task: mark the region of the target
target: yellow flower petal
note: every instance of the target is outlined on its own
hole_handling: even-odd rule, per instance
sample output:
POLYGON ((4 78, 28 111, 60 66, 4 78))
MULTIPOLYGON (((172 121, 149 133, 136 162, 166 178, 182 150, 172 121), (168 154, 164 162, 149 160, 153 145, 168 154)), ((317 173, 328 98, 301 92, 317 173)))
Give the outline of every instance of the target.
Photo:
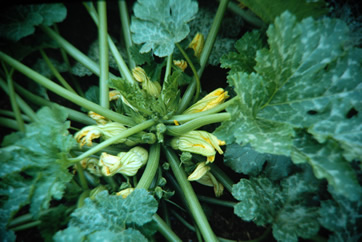
POLYGON ((101 124, 104 125, 108 122, 107 118, 92 111, 89 111, 88 114, 88 116, 97 122, 97 124, 101 124))
POLYGON ((121 198, 125 198, 132 193, 135 189, 136 188, 127 188, 125 189, 124 189, 120 191, 117 193, 116 194, 116 195, 121 196, 123 197, 121 198))
POLYGON ((206 162, 203 162, 199 163, 194 171, 188 176, 188 180, 191 181, 199 180, 202 177, 210 170, 210 167, 206 165, 206 162))
POLYGON ((188 66, 186 61, 184 60, 173 60, 174 65, 175 65, 181 69, 183 72, 187 67, 188 66))
POLYGON ((225 90, 221 88, 218 88, 212 92, 207 95, 184 111, 183 114, 187 114, 196 113, 208 110, 215 107, 220 104, 221 104, 229 97, 227 91, 223 91, 225 90))
POLYGON ((204 37, 201 33, 197 33, 191 42, 188 47, 193 49, 194 51, 194 55, 199 58, 200 58, 200 56, 204 46, 204 37))

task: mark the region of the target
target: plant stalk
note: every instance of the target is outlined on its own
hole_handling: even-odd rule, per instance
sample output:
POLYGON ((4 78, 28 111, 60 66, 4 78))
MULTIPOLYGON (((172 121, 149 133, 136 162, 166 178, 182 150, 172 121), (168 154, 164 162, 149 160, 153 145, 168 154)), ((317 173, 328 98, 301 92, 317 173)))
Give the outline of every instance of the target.
POLYGON ((132 119, 128 117, 104 108, 94 103, 71 92, 67 90, 38 73, 9 56, 3 52, 0 51, 0 59, 2 59, 17 70, 44 87, 70 101, 78 105, 83 107, 88 110, 91 110, 101 115, 106 117, 111 120, 121 123, 125 125, 132 126, 134 123, 132 119))
POLYGON ((169 227, 159 215, 155 214, 154 216, 153 214, 153 221, 155 221, 157 225, 158 229, 158 230, 167 240, 168 241, 182 242, 182 241, 169 227))
POLYGON ((217 238, 212 230, 210 225, 202 208, 191 185, 188 180, 185 173, 179 165, 180 165, 178 158, 174 152, 170 149, 164 146, 163 146, 165 153, 167 159, 175 176, 176 179, 185 195, 185 198, 190 210, 191 214, 193 215, 194 219, 202 234, 205 241, 218 241, 217 238))
POLYGON ((219 167, 214 164, 210 164, 211 169, 211 173, 215 176, 218 181, 222 183, 225 188, 231 193, 232 193, 232 187, 234 183, 219 167))
POLYGON ((109 99, 108 76, 109 69, 108 56, 108 48, 107 39, 108 35, 107 30, 107 22, 106 1, 98 1, 97 3, 99 15, 98 35, 99 39, 99 43, 100 63, 99 62, 100 69, 99 86, 100 96, 99 94, 100 102, 100 106, 109 109, 109 99))
POLYGON ((156 143, 151 146, 148 161, 145 169, 140 180, 139 181, 135 189, 139 188, 143 188, 147 190, 150 186, 154 178, 157 171, 159 165, 160 153, 160 143, 156 143))
POLYGON ((118 2, 121 21, 122 27, 123 36, 127 53, 128 58, 128 62, 131 69, 133 69, 136 65, 133 59, 132 58, 130 51, 130 49, 132 45, 132 41, 130 31, 130 25, 128 12, 127 8, 127 4, 125 0, 119 0, 118 2))

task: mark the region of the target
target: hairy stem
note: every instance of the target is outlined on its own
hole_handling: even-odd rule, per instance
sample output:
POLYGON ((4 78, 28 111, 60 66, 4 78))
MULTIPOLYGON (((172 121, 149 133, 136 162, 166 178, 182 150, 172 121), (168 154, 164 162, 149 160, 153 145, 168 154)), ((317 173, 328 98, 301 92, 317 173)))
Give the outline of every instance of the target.
POLYGON ((100 96, 99 94, 100 102, 100 106, 109 109, 109 99, 108 76, 109 69, 108 62, 108 50, 107 39, 108 35, 107 30, 107 18, 106 5, 106 1, 98 1, 97 4, 98 5, 99 19, 98 32, 99 42, 100 64, 99 62, 100 70, 99 86, 100 96))
POLYGON ((145 169, 140 180, 139 181, 136 187, 137 188, 141 188, 148 189, 152 182, 154 178, 158 168, 160 157, 160 145, 161 144, 158 143, 151 145, 148 161, 145 169))
POLYGON ((149 120, 144 122, 126 130, 119 134, 110 138, 85 152, 79 156, 75 158, 69 158, 68 161, 72 163, 76 163, 86 158, 91 155, 92 155, 109 146, 121 139, 126 138, 134 134, 142 131, 152 126, 155 122, 153 120, 149 120))
POLYGON ((203 126, 209 124, 221 122, 230 119, 230 114, 225 112, 226 113, 221 113, 208 115, 198 118, 192 120, 184 124, 177 126, 167 126, 167 133, 170 135, 175 136, 179 136, 203 126))
POLYGON ((36 82, 41 85, 53 92, 74 103, 78 105, 83 107, 88 110, 91 110, 101 115, 106 117, 111 120, 121 123, 125 125, 132 126, 134 123, 132 119, 128 117, 104 108, 94 103, 71 92, 67 90, 38 73, 34 71, 30 68, 24 65, 13 58, 4 53, 0 51, 0 59, 2 59, 17 70, 36 82))
POLYGON ((216 237, 210 226, 205 214, 200 204, 192 187, 187 178, 185 173, 180 166, 180 163, 176 154, 170 149, 164 146, 165 155, 168 161, 176 179, 180 186, 183 192, 190 211, 206 242, 207 241, 217 241, 216 237))

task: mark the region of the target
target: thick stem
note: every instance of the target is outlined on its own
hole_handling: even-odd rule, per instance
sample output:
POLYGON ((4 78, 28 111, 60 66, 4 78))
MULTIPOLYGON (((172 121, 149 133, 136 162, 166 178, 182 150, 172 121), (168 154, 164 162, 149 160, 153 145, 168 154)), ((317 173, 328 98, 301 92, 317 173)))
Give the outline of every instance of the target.
POLYGON ((152 126, 155 122, 153 120, 149 120, 144 122, 126 130, 119 134, 110 138, 94 147, 85 152, 81 155, 75 158, 69 158, 68 161, 74 163, 76 163, 86 158, 91 155, 92 155, 109 146, 121 139, 125 138, 134 134, 142 131, 152 126))
POLYGON ((180 166, 180 163, 176 154, 170 149, 166 147, 163 147, 165 152, 166 157, 169 163, 174 174, 176 179, 185 195, 185 198, 191 213, 193 215, 194 219, 200 230, 206 242, 207 241, 217 241, 217 238, 214 233, 199 202, 193 189, 187 178, 185 173, 180 166))
POLYGON ((157 225, 158 229, 158 230, 167 240, 168 241, 177 241, 181 242, 182 241, 169 227, 164 221, 161 217, 156 214, 154 215, 153 216, 153 221, 155 221, 157 225))
POLYGON ((215 16, 211 27, 204 45, 204 47, 201 53, 200 58, 200 68, 198 71, 198 75, 201 77, 206 66, 208 59, 210 55, 217 36, 217 34, 220 28, 223 17, 228 5, 229 1, 230 0, 221 0, 215 16))
POLYGON ((74 103, 85 108, 86 109, 91 110, 101 115, 106 117, 111 120, 121 123, 125 125, 132 126, 134 123, 132 119, 128 117, 104 108, 94 103, 71 92, 67 90, 38 73, 34 71, 30 68, 26 66, 4 53, 0 51, 0 59, 2 59, 17 70, 36 82, 41 85, 53 92, 74 103))
POLYGON ((148 161, 145 169, 140 180, 139 181, 136 187, 137 188, 143 188, 147 190, 151 184, 154 178, 158 168, 160 156, 160 145, 161 144, 158 143, 151 145, 148 161))
MULTIPOLYGON (((116 61, 120 72, 123 77, 124 78, 130 83, 134 84, 135 82, 133 78, 132 74, 118 50, 116 46, 112 40, 109 35, 108 35, 107 39, 110 50, 116 61)), ((98 15, 92 3, 84 3, 84 5, 92 18, 97 26, 98 26, 98 15)), ((115 77, 114 75, 110 75, 111 80, 112 79, 116 78, 115 77)))
POLYGON ((127 53, 128 57, 128 62, 131 69, 132 69, 136 66, 135 63, 132 58, 130 51, 130 49, 132 45, 132 41, 130 31, 129 14, 128 16, 127 4, 125 0, 120 0, 118 1, 119 5, 119 8, 121 21, 122 27, 123 36, 127 53))
POLYGON ((99 62, 100 70, 99 86, 100 96, 100 106, 109 109, 109 99, 108 76, 109 69, 108 56, 108 50, 107 39, 108 35, 107 30, 107 18, 106 5, 106 1, 98 1, 97 4, 98 5, 99 19, 98 32, 99 42, 100 64, 99 62))
POLYGON ((173 58, 172 59, 172 55, 173 54, 169 55, 167 59, 167 63, 164 77, 164 82, 166 82, 168 78, 171 73, 172 60, 173 58))
POLYGON ((20 110, 18 104, 16 100, 16 94, 14 89, 14 85, 12 77, 12 73, 14 72, 9 73, 5 65, 3 65, 4 69, 5 69, 6 77, 8 85, 8 93, 10 100, 13 112, 14 112, 15 117, 18 127, 19 131, 25 132, 25 126, 24 121, 22 118, 20 110))
POLYGON ((199 76, 191 60, 188 56, 187 54, 177 42, 176 44, 177 48, 178 48, 186 60, 190 67, 194 75, 195 80, 196 84, 196 90, 195 95, 193 101, 194 102, 196 102, 198 99, 200 92, 201 87, 199 76))
POLYGON ((76 163, 76 168, 78 175, 80 183, 81 186, 83 190, 87 190, 89 189, 87 181, 84 174, 83 169, 79 163, 76 163))
POLYGON ((47 64, 49 68, 52 72, 53 74, 63 86, 63 87, 72 92, 76 94, 75 90, 73 89, 61 75, 58 70, 57 70, 49 59, 44 50, 40 49, 40 52, 44 60, 47 64))
MULTIPOLYGON (((0 115, 3 115, 8 117, 15 118, 15 116, 14 112, 8 110, 0 109, 0 115)), ((28 116, 24 115, 21 115, 23 120, 27 122, 31 122, 31 120, 28 116)))
POLYGON ((208 115, 198 118, 192 120, 184 124, 177 126, 167 126, 167 133, 170 135, 175 136, 179 136, 203 126, 209 124, 221 122, 230 119, 230 114, 225 112, 226 113, 221 113, 208 115))
POLYGON ((178 114, 182 113, 188 106, 188 105, 192 98, 196 87, 196 82, 193 82, 189 84, 180 102, 179 107, 177 111, 178 114))
POLYGON ((6 127, 12 129, 17 130, 19 129, 18 125, 16 121, 12 119, 0 117, 0 126, 6 127))

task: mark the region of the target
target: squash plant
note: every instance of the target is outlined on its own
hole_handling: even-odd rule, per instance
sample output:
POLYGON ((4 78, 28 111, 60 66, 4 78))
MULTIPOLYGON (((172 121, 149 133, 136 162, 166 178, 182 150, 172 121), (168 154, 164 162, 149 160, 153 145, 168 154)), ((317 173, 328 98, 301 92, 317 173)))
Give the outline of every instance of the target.
POLYGON ((2 141, 0 171, 0 231, 3 241, 14 241, 20 231, 38 229, 44 240, 67 241, 140 241, 155 240, 161 235, 172 241, 181 241, 177 228, 172 227, 171 219, 177 219, 187 228, 194 231, 198 240, 213 241, 243 238, 221 238, 213 229, 201 203, 232 207, 241 220, 253 222, 265 232, 257 240, 272 236, 279 241, 296 241, 300 238, 315 239, 328 236, 331 241, 357 241, 360 237, 361 214, 362 100, 360 32, 358 21, 337 13, 337 7, 329 9, 324 1, 295 0, 291 1, 242 0, 238 3, 226 0, 220 0, 215 12, 204 3, 191 0, 138 0, 132 3, 120 0, 118 4, 121 24, 118 28, 121 40, 108 34, 107 1, 82 3, 90 17, 86 25, 95 24, 98 35, 87 56, 64 37, 56 24, 66 19, 68 9, 62 4, 22 5, 7 7, 1 17, 0 85, 9 98, 11 110, 1 109, 0 125, 18 131, 5 136, 2 141), (220 65, 227 70, 227 83, 220 82, 214 90, 205 89, 210 83, 204 76, 207 65, 220 65), (202 196, 192 187, 195 182, 211 187, 216 198, 202 196), (87 75, 97 78, 97 85, 87 83, 87 75), (181 212, 187 214, 187 220, 180 216, 181 212))

